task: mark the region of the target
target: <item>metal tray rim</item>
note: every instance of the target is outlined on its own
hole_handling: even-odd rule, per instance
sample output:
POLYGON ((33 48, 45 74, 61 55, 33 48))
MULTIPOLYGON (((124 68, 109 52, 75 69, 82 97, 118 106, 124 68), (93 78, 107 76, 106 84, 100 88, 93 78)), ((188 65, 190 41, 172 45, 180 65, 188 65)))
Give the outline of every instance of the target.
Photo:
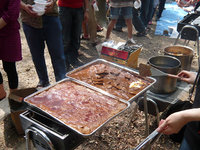
POLYGON ((62 80, 51 85, 36 92, 24 98, 24 102, 28 104, 31 107, 33 107, 40 110, 51 117, 52 117, 56 120, 63 124, 67 127, 81 135, 87 137, 87 136, 91 136, 93 134, 103 126, 111 120, 126 110, 130 107, 130 103, 127 101, 114 97, 108 93, 102 91, 97 89, 93 89, 93 87, 91 86, 89 86, 83 82, 81 82, 77 80, 75 80, 71 78, 66 78, 62 80), (27 99, 36 95, 48 89, 49 89, 54 86, 62 82, 64 82, 65 81, 72 81, 77 83, 81 85, 91 89, 92 90, 96 91, 102 94, 110 97, 117 100, 122 102, 126 104, 127 105, 126 108, 122 110, 107 120, 102 124, 99 126, 89 134, 84 134, 72 127, 69 127, 71 126, 65 124, 64 122, 57 118, 51 115, 47 112, 34 105, 29 103, 26 101, 27 99))
MULTIPOLYGON (((67 73, 66 72, 66 77, 71 78, 73 77, 68 76, 69 74, 74 73, 81 70, 82 69, 91 65, 95 63, 106 63, 115 67, 119 67, 121 69, 134 73, 138 75, 140 74, 135 70, 126 66, 120 65, 116 63, 108 61, 104 59, 97 59, 95 60, 94 60, 88 63, 73 70, 67 73)), ((141 95, 145 92, 154 84, 155 84, 156 80, 155 78, 150 77, 146 77, 146 78, 151 80, 152 82, 151 84, 146 87, 141 91, 139 92, 134 96, 128 100, 123 99, 125 101, 127 101, 131 103, 135 101, 133 100, 135 100, 141 95)), ((116 97, 118 96, 114 96, 114 95, 112 96, 116 97)), ((98 89, 100 88, 95 87, 98 89)), ((76 78, 75 80, 77 80, 76 78)), ((102 90, 101 88, 100 90, 102 90)), ((109 94, 111 95, 113 94, 109 94)), ((119 98, 121 99, 123 98, 119 98)))

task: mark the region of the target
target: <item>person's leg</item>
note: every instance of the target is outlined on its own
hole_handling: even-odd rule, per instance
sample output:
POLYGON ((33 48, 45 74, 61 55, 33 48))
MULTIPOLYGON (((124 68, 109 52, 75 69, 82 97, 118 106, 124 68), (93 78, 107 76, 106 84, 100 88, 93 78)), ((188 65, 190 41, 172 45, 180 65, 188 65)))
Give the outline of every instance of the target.
POLYGON ((43 86, 47 86, 49 83, 48 75, 47 70, 47 69, 44 56, 44 47, 45 49, 44 39, 43 30, 41 29, 37 29, 30 26, 24 23, 23 24, 23 28, 27 42, 29 46, 32 57, 33 62, 35 66, 36 71, 39 78, 39 85, 45 87, 43 86))
POLYGON ((146 28, 148 23, 147 21, 147 17, 149 9, 149 5, 150 1, 148 0, 143 0, 142 3, 141 8, 141 12, 140 16, 142 21, 145 26, 146 28))
POLYGON ((123 7, 122 9, 121 7, 122 13, 123 17, 124 16, 126 23, 128 31, 128 39, 131 43, 135 43, 135 41, 131 38, 133 38, 132 33, 133 26, 132 23, 132 17, 133 19, 132 12, 132 7, 123 7))
POLYGON ((103 29, 98 23, 97 25, 97 32, 99 32, 103 31, 103 29))
POLYGON ((117 21, 117 19, 111 19, 110 23, 109 23, 107 28, 106 39, 110 39, 110 35, 117 21))
POLYGON ((122 32, 122 26, 123 28, 126 24, 125 25, 125 20, 122 14, 121 15, 121 10, 120 8, 120 13, 119 18, 118 18, 114 28, 112 29, 116 31, 122 32))
MULTIPOLYGON (((81 7, 80 9, 73 9, 73 17, 74 15, 72 22, 72 38, 71 36, 72 40, 72 44, 73 50, 74 48, 73 54, 75 57, 74 63, 73 61, 72 64, 74 67, 81 65, 82 65, 78 60, 78 55, 79 57, 78 51, 80 47, 80 42, 81 28, 82 22, 84 18, 84 11, 81 7)), ((95 36, 95 35, 90 33, 90 40, 97 38, 95 36)), ((96 32, 96 31, 97 30, 93 31, 96 32)))
POLYGON ((110 10, 110 19, 111 19, 110 23, 109 23, 107 28, 106 39, 109 39, 110 37, 110 35, 116 23, 118 18, 119 18, 120 10, 120 8, 115 8, 111 7, 110 10))
POLYGON ((192 150, 189 146, 189 145, 186 140, 184 137, 179 150, 192 150))
POLYGON ((3 67, 7 75, 8 79, 8 80, 10 91, 11 92, 17 89, 18 85, 18 76, 16 68, 16 66, 15 62, 10 62, 2 61, 3 63, 3 67))
POLYGON ((89 40, 88 29, 88 23, 84 20, 82 23, 82 30, 83 34, 81 38, 81 39, 85 40, 89 40))
POLYGON ((92 5, 89 5, 89 16, 88 23, 88 27, 90 30, 88 32, 90 36, 90 42, 91 44, 95 44, 97 39, 97 20, 96 20, 94 8, 93 9, 92 5))
POLYGON ((132 19, 126 19, 126 23, 128 31, 128 38, 131 39, 132 37, 132 28, 133 30, 132 25, 132 19))
POLYGON ((149 10, 147 16, 147 27, 150 20, 151 22, 153 12, 154 0, 149 0, 149 10))
POLYGON ((80 43, 81 27, 83 19, 83 10, 82 8, 78 9, 64 7, 60 7, 59 12, 60 17, 63 29, 63 33, 64 49, 66 60, 67 61, 71 64, 76 64, 78 61, 78 50, 80 47, 80 43))
MULTIPOLYGON (((151 16, 151 20, 150 21, 152 22, 152 20, 154 16, 156 9, 157 8, 153 8, 152 15, 151 16)), ((152 23, 151 23, 151 24, 152 24, 152 23)))
POLYGON ((158 12, 156 18, 156 20, 160 20, 158 19, 162 16, 162 12, 163 12, 166 0, 160 0, 159 5, 158 12))
MULTIPOLYGON (((72 53, 73 49, 71 43, 71 39, 72 41, 71 36, 73 31, 72 30, 72 13, 70 8, 64 7, 60 7, 59 10, 59 15, 62 26, 62 34, 63 40, 64 50, 65 58, 67 63, 71 63, 69 59, 70 59, 70 53, 72 53)), ((72 57, 71 59, 73 59, 72 57)))
POLYGON ((62 29, 60 21, 58 17, 56 16, 43 16, 43 22, 44 34, 48 49, 50 55, 55 77, 56 81, 58 81, 64 78, 65 78, 66 70, 65 60, 63 44, 62 37, 62 29))
POLYGON ((3 78, 1 72, 0 73, 0 100, 1 100, 6 97, 6 93, 3 86, 3 78))
POLYGON ((114 28, 112 29, 116 31, 122 32, 122 26, 123 28, 122 23, 122 19, 119 18, 116 23, 114 28))
POLYGON ((144 25, 138 13, 139 13, 137 9, 133 8, 133 15, 132 22, 134 26, 138 33, 137 32, 136 36, 145 36, 146 34, 145 26, 144 25))

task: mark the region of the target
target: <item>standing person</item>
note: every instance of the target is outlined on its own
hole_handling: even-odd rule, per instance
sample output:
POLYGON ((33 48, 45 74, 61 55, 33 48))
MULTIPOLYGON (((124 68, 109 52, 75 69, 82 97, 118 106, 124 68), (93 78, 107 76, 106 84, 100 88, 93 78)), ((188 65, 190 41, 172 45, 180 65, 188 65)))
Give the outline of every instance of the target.
MULTIPOLYGON (((10 91, 11 92, 16 89, 17 89, 18 85, 18 76, 16 68, 16 61, 18 61, 22 60, 21 47, 21 42, 19 30, 20 29, 20 25, 18 21, 19 14, 20 8, 20 0, 1 0, 0 3, 0 60, 2 60, 3 66, 4 69, 7 74, 10 91)), ((0 74, 0 100, 1 100, 6 97, 6 93, 3 86, 3 78, 1 72, 0 74)))
MULTIPOLYGON (((114 0, 110 0, 110 18, 111 20, 107 28, 106 39, 107 40, 109 40, 111 32, 113 29, 120 15, 120 11, 121 11, 121 15, 123 15, 127 26, 128 32, 128 42, 133 43, 135 43, 134 39, 133 41, 132 32, 132 28, 133 30, 132 23, 132 12, 133 4, 133 0, 117 0, 119 1, 114 0)), ((106 1, 109 2, 109 0, 106 1)))
POLYGON ((195 72, 183 71, 178 74, 178 75, 182 81, 184 81, 188 83, 192 83, 196 85, 196 92, 193 105, 193 108, 182 111, 177 112, 172 114, 165 119, 166 120, 161 120, 160 124, 157 130, 157 131, 167 135, 173 134, 179 132, 183 126, 187 124, 185 131, 185 132, 182 143, 181 142, 180 150, 199 150, 200 146, 199 141, 200 143, 200 91, 199 93, 200 87, 200 70, 199 70, 197 75, 195 72), (196 76, 196 80, 195 78, 196 76))
POLYGON ((123 16, 121 13, 121 10, 120 13, 119 18, 118 18, 114 28, 113 29, 114 31, 123 32, 122 28, 126 26, 124 17, 123 16))
POLYGON ((80 47, 80 39, 82 23, 83 19, 87 22, 88 16, 89 7, 88 0, 58 0, 59 11, 60 21, 61 19, 63 37, 64 47, 64 51, 67 62, 69 63, 72 68, 77 67, 81 65, 83 64, 78 60, 78 50, 80 47))
POLYGON ((140 14, 141 19, 143 22, 145 27, 147 28, 149 27, 147 27, 149 22, 151 19, 153 11, 154 0, 142 0, 141 3, 142 1, 141 10, 141 16, 140 14))
POLYGON ((64 78, 65 78, 66 68, 65 63, 65 59, 63 47, 61 25, 60 21, 58 17, 58 11, 57 6, 55 2, 51 0, 49 4, 46 7, 46 12, 45 14, 41 16, 37 16, 37 13, 32 10, 32 5, 34 2, 34 0, 22 0, 21 3, 21 16, 23 28, 26 38, 27 42, 29 46, 32 57, 33 62, 35 66, 37 74, 39 78, 39 82, 37 86, 38 88, 45 87, 49 85, 49 80, 47 70, 47 68, 44 55, 45 43, 47 44, 48 50, 50 55, 56 81, 58 81, 64 78))
POLYGON ((167 0, 159 0, 159 4, 158 11, 156 16, 156 20, 159 20, 162 15, 162 11, 163 12, 166 1, 167 0))
POLYGON ((134 26, 137 31, 136 36, 139 37, 145 36, 147 33, 146 34, 146 29, 144 24, 140 16, 140 8, 136 9, 137 8, 133 7, 133 13, 132 11, 133 15, 132 22, 134 26))

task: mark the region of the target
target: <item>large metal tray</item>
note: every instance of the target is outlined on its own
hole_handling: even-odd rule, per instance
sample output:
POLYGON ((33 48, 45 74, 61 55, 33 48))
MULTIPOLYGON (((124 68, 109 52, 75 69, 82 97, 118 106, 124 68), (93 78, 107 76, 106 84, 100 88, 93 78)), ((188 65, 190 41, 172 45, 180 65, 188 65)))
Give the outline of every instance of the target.
POLYGON ((93 134, 108 122, 118 115, 125 111, 126 109, 130 107, 130 103, 121 99, 119 99, 110 94, 96 88, 94 88, 94 87, 79 81, 75 80, 71 78, 66 78, 62 80, 58 82, 57 82, 54 84, 40 90, 39 91, 32 94, 27 97, 25 97, 24 102, 28 104, 30 108, 28 109, 33 109, 33 110, 38 112, 44 115, 49 116, 49 117, 54 119, 60 123, 64 125, 75 132, 85 137, 89 136, 93 134), (112 98, 125 104, 126 104, 126 108, 119 112, 113 116, 111 117, 97 128, 94 130, 89 134, 85 134, 80 132, 76 129, 67 125, 62 121, 54 116, 50 114, 41 108, 38 107, 28 102, 28 99, 45 91, 51 88, 60 83, 64 82, 66 81, 70 81, 85 87, 92 90, 100 93, 104 95, 112 98))
MULTIPOLYGON (((103 59, 97 59, 95 60, 90 62, 82 66, 71 71, 66 74, 67 77, 71 78, 73 78, 69 76, 72 74, 78 72, 87 68, 93 65, 98 64, 106 64, 111 66, 122 70, 130 73, 137 76, 138 77, 142 79, 150 82, 150 84, 141 91, 139 92, 135 95, 129 99, 128 100, 131 103, 135 101, 139 97, 143 95, 156 81, 157 80, 151 77, 144 77, 140 76, 138 71, 134 70, 131 68, 117 64, 103 59)), ((107 92, 107 91, 102 90, 104 89, 100 89, 96 87, 95 88, 95 89, 99 89, 101 91, 110 95, 112 95, 112 94, 107 92)), ((120 99, 121 99, 125 101, 128 101, 126 100, 118 97, 120 99)), ((84 84, 88 85, 90 84, 86 83, 84 84)), ((114 96, 113 94, 113 97, 117 97, 118 96, 114 96)), ((82 82, 83 84, 83 81, 79 81, 82 82)), ((77 80, 76 78, 75 80, 77 80)))

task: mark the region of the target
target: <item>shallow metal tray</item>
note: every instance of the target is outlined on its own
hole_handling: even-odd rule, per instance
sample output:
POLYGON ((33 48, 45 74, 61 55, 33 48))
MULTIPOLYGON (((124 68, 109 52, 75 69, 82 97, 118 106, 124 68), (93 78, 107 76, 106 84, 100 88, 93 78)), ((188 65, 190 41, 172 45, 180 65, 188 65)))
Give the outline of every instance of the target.
MULTIPOLYGON (((73 78, 69 76, 71 75, 69 74, 72 74, 78 72, 87 68, 93 65, 98 64, 106 64, 116 68, 118 68, 122 70, 130 73, 137 76, 138 77, 146 81, 149 81, 150 83, 150 85, 149 85, 141 91, 139 92, 135 95, 129 99, 127 100, 131 103, 135 101, 139 97, 145 93, 156 81, 157 80, 151 77, 144 77, 140 76, 138 71, 134 70, 131 68, 117 64, 103 59, 97 59, 95 60, 90 62, 71 71, 66 74, 66 76, 69 78, 73 78)), ((108 93, 108 92, 103 90, 96 87, 93 88, 98 89, 100 89, 98 90, 105 92, 103 93, 108 93)), ((122 100, 126 101, 128 101, 121 98, 118 97, 120 99, 122 99, 122 100)), ((86 83, 84 84, 88 85, 90 84, 86 83)), ((117 96, 115 96, 113 95, 113 97, 117 97, 117 96)), ((83 81, 79 81, 82 82, 83 84, 83 81)), ((110 94, 108 95, 112 95, 113 94, 110 94)), ((76 79, 75 79, 76 81, 78 80, 76 79)))
POLYGON ((27 97, 25 97, 24 102, 28 104, 30 108, 28 109, 33 109, 33 110, 38 112, 40 113, 56 120, 60 123, 61 123, 70 129, 74 131, 80 135, 81 135, 85 137, 89 136, 93 134, 103 126, 115 117, 122 113, 123 112, 128 108, 130 107, 130 103, 124 100, 117 98, 114 96, 110 94, 96 88, 90 85, 86 84, 83 82, 75 80, 71 78, 66 78, 62 80, 58 82, 57 82, 54 84, 40 90, 39 91, 32 94, 27 97), (28 99, 43 92, 44 91, 45 91, 51 88, 60 83, 64 82, 66 81, 70 81, 83 86, 92 90, 100 93, 106 96, 110 97, 123 103, 126 104, 127 107, 121 111, 110 118, 94 130, 89 134, 84 134, 73 128, 68 125, 67 126, 64 122, 50 114, 44 110, 28 102, 28 99))

